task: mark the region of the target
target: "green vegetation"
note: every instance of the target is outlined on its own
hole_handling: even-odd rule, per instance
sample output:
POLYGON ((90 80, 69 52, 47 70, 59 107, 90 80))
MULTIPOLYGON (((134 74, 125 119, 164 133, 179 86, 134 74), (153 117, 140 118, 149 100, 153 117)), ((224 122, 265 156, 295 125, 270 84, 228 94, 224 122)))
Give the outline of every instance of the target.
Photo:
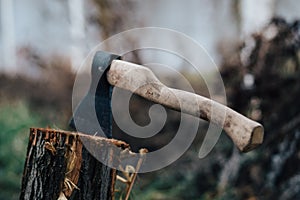
POLYGON ((8 103, 1 103, 0 106, 0 173, 0 199, 18 199, 20 190, 21 179, 23 170, 26 153, 29 132, 29 128, 33 126, 45 126, 45 121, 36 114, 30 111, 26 103, 19 101, 20 102, 8 103))

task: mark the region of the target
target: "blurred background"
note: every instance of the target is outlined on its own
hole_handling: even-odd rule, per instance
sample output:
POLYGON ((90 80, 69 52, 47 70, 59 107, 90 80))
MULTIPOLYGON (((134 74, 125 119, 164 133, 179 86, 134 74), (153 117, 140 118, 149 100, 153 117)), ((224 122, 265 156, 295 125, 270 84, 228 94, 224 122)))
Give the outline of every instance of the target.
MULTIPOLYGON (((48 0, 44 1, 32 0, 23 1, 9 0, 0 0, 0 199, 18 199, 29 134, 29 127, 46 127, 68 129, 68 121, 72 113, 72 89, 76 71, 90 50, 100 42, 119 32, 138 27, 151 26, 167 28, 182 32, 203 46, 219 67, 225 86, 228 105, 247 116, 262 123, 265 128, 265 137, 263 145, 256 150, 245 154, 240 154, 224 133, 212 152, 204 159, 198 159, 198 152, 207 124, 201 123, 196 139, 192 145, 179 160, 162 170, 139 175, 132 194, 132 199, 168 199, 172 200, 191 199, 300 199, 300 101, 300 20, 300 3, 296 0, 262 0, 258 1, 244 0, 192 0, 183 2, 179 0, 161 0, 149 1, 127 0, 48 0)), ((150 141, 137 141, 127 136, 115 125, 116 137, 124 140, 133 145, 133 150, 143 147, 153 150, 160 148, 174 137, 180 121, 180 114, 168 110, 168 120, 160 134, 150 141)), ((138 124, 145 125, 149 122, 148 109, 152 104, 134 95, 130 109, 132 117, 138 124)), ((181 63, 174 63, 174 68, 184 75, 198 94, 208 95, 205 84, 181 63)), ((128 55, 128 60, 142 64, 147 58, 147 54, 135 50, 128 55)), ((180 83, 171 75, 167 73, 160 78, 170 87, 179 87, 180 83)), ((201 68, 209 70, 211 64, 203 61, 201 68)))

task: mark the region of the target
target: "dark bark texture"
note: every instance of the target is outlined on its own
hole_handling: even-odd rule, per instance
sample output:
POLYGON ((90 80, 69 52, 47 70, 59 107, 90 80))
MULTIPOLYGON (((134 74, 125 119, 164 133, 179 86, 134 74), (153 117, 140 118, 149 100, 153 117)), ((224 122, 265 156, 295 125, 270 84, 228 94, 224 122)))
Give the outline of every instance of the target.
POLYGON ((23 175, 20 199, 41 199, 45 200, 50 199, 60 200, 67 199, 77 200, 78 199, 87 199, 108 200, 114 198, 114 185, 116 178, 116 170, 104 165, 92 156, 82 143, 82 139, 93 142, 101 148, 106 148, 105 153, 111 150, 110 145, 122 150, 129 148, 127 144, 121 141, 113 140, 71 132, 49 129, 31 128, 26 160, 23 175))

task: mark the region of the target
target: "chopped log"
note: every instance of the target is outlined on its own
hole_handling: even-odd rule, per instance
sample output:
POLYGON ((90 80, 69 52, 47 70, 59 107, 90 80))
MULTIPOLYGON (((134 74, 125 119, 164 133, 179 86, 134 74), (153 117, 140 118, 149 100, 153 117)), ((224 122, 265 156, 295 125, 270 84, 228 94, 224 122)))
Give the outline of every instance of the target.
MULTIPOLYGON (((23 173, 21 194, 19 199, 41 199, 45 200, 49 199, 70 200, 88 199, 107 200, 114 199, 114 190, 117 174, 116 170, 109 167, 96 159, 94 154, 88 149, 83 145, 88 142, 96 147, 94 150, 96 151, 100 148, 104 149, 101 154, 105 151, 107 156, 107 160, 113 160, 112 155, 118 152, 112 152, 116 150, 127 158, 135 154, 129 151, 129 145, 121 141, 88 135, 80 133, 49 129, 35 128, 31 128, 26 160, 23 173)), ((118 158, 114 162, 123 160, 118 158)))

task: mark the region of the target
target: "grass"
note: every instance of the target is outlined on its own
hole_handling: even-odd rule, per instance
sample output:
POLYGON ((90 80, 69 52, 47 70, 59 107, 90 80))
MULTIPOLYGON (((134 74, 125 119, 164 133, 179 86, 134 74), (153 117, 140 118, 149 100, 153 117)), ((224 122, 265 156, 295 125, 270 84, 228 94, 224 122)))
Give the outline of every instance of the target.
POLYGON ((34 113, 30 110, 26 103, 20 101, 18 102, 10 102, 0 103, 0 199, 18 199, 20 191, 21 180, 26 154, 29 132, 29 128, 35 126, 45 126, 45 120, 40 118, 34 113))

